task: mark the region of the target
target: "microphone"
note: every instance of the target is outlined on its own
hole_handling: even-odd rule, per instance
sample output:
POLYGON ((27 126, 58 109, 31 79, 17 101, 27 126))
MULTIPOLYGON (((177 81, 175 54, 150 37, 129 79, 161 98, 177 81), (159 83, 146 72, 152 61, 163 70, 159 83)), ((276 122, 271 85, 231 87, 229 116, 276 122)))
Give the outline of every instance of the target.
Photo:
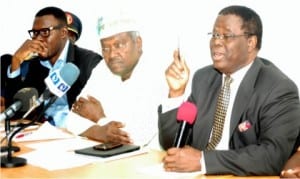
POLYGON ((38 105, 50 98, 50 100, 39 114, 40 115, 30 122, 22 126, 12 133, 13 134, 9 137, 8 146, 8 151, 7 156, 5 156, 1 157, 1 167, 5 167, 9 168, 21 166, 25 165, 28 161, 24 158, 18 157, 13 157, 11 148, 12 144, 12 140, 15 135, 20 131, 24 129, 32 124, 36 121, 39 120, 47 109, 57 98, 62 96, 67 93, 67 92, 71 87, 78 77, 80 72, 77 66, 72 63, 66 63, 61 70, 55 70, 49 74, 49 75, 45 80, 45 82, 47 86, 47 88, 43 93, 39 99, 38 105))
POLYGON ((71 87, 71 86, 77 79, 80 73, 80 72, 77 66, 72 63, 66 63, 61 70, 55 70, 49 74, 49 76, 44 80, 48 88, 45 90, 43 94, 47 96, 48 94, 49 96, 49 91, 53 94, 58 97, 62 97, 71 87))
POLYGON ((26 111, 31 107, 36 100, 38 96, 38 93, 36 89, 34 88, 22 88, 14 95, 13 99, 14 103, 7 108, 4 112, 0 114, 0 122, 3 120, 9 119, 14 116, 17 111, 25 112, 26 111))
POLYGON ((48 76, 44 81, 47 87, 40 97, 39 98, 36 108, 38 106, 45 101, 49 99, 46 106, 44 107, 43 111, 37 119, 37 121, 41 118, 43 113, 47 110, 47 108, 55 102, 57 98, 59 98, 66 94, 73 84, 77 79, 80 73, 80 71, 77 66, 72 63, 66 63, 62 68, 62 69, 55 70, 48 75, 48 76))
MULTIPOLYGON (((9 140, 10 128, 11 128, 9 119, 14 116, 15 113, 19 110, 22 112, 24 112, 28 110, 31 107, 38 96, 38 91, 34 88, 22 88, 14 95, 13 100, 14 101, 15 101, 9 108, 2 113, 1 112, 1 117, 0 121, 3 120, 5 120, 5 131, 7 139, 8 142, 9 140)), ((20 150, 20 148, 15 146, 11 146, 11 150, 16 152, 20 150)), ((5 146, 1 147, 1 152, 4 152, 8 150, 8 146, 5 146)))
POLYGON ((196 105, 190 102, 185 102, 183 103, 182 103, 177 112, 177 121, 180 122, 180 125, 176 134, 173 146, 177 148, 181 148, 182 147, 186 144, 189 134, 189 130, 191 126, 194 122, 196 118, 197 113, 197 109, 196 105))
POLYGON ((13 117, 16 112, 20 109, 22 105, 21 101, 17 101, 15 102, 3 112, 0 115, 0 121, 11 118, 12 117, 13 117))
POLYGON ((34 106, 25 114, 24 114, 23 118, 26 118, 30 113, 32 111, 45 101, 49 99, 50 99, 49 103, 49 107, 52 103, 54 103, 57 98, 57 97, 61 97, 65 94, 66 94, 72 85, 77 79, 80 73, 80 72, 77 66, 72 63, 66 63, 62 68, 61 70, 55 70, 49 74, 47 78, 46 77, 44 81, 47 87, 36 102, 34 106))

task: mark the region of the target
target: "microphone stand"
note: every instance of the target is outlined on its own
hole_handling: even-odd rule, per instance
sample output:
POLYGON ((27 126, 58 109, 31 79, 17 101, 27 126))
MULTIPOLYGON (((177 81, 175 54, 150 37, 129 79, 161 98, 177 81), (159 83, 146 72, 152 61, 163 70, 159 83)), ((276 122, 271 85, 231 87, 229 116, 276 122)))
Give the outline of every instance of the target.
MULTIPOLYGON (((7 119, 5 121, 5 126, 6 140, 8 143, 10 131, 11 130, 10 121, 11 120, 7 119)), ((21 149, 17 146, 11 146, 11 150, 15 152, 21 151, 19 150, 21 149)), ((1 153, 4 152, 8 151, 8 146, 1 146, 1 153)))
MULTIPOLYGON (((43 95, 39 98, 33 106, 23 115, 22 119, 26 119, 31 112, 38 107, 41 103, 41 101, 44 101, 45 97, 45 96, 46 95, 46 97, 48 97, 52 94, 51 93, 47 93, 47 94, 43 95)), ((6 136, 5 136, 6 138, 7 144, 9 140, 9 134, 10 136, 11 132, 10 120, 6 119, 5 122, 5 128, 6 136)), ((21 151, 19 150, 21 149, 17 146, 11 146, 11 150, 15 152, 21 151)), ((8 150, 8 146, 4 146, 2 147, 1 145, 1 153, 3 152, 7 152, 8 150)), ((14 112, 16 112, 15 110, 14 112)))
POLYGON ((27 161, 25 158, 17 157, 12 156, 12 140, 15 135, 22 130, 33 124, 41 118, 44 113, 49 107, 50 105, 54 103, 57 98, 57 96, 53 96, 46 105, 41 112, 38 117, 37 117, 30 122, 26 124, 25 124, 12 133, 11 137, 10 135, 9 137, 8 144, 7 148, 8 148, 7 152, 7 156, 2 156, 1 159, 1 167, 9 168, 22 166, 26 165, 27 161))

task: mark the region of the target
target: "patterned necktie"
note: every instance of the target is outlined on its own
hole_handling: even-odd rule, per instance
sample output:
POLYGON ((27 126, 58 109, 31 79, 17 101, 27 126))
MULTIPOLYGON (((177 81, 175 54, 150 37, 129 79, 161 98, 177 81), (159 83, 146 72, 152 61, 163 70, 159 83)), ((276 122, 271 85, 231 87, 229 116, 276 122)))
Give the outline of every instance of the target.
POLYGON ((211 150, 215 149, 216 145, 219 143, 222 136, 223 129, 226 113, 229 102, 230 96, 230 83, 232 82, 232 78, 230 76, 226 76, 225 79, 224 85, 223 85, 218 97, 217 105, 214 120, 212 135, 209 143, 206 148, 207 150, 211 150))

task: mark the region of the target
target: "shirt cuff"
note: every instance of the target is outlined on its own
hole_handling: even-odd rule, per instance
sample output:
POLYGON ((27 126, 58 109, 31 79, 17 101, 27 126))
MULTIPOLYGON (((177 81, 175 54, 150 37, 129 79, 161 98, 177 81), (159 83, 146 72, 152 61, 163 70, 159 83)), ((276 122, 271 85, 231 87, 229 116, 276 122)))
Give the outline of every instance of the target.
POLYGON ((179 96, 181 97, 169 98, 165 98, 162 103, 162 113, 164 113, 178 107, 183 102, 185 98, 184 96, 179 96))
POLYGON ((11 66, 10 64, 7 70, 7 77, 10 78, 15 78, 21 74, 21 69, 19 68, 13 72, 10 71, 11 67, 11 66))
POLYGON ((97 121, 97 124, 101 126, 105 125, 111 121, 109 118, 105 117, 101 118, 97 121))
POLYGON ((88 119, 82 117, 75 113, 71 111, 69 111, 69 112, 66 119, 66 126, 67 130, 73 133, 74 134, 79 135, 85 131, 92 126, 96 124, 92 121, 88 119))
POLYGON ((201 170, 201 174, 206 174, 206 170, 205 159, 203 151, 201 151, 201 156, 202 156, 200 160, 201 170))

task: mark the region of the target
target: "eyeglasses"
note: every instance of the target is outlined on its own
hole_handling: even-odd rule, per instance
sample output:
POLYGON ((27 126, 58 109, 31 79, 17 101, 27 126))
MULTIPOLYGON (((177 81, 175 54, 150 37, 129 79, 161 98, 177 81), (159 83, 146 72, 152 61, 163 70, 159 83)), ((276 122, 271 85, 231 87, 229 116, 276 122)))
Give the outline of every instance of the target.
POLYGON ((119 42, 115 43, 110 47, 102 47, 102 53, 104 54, 108 54, 112 52, 112 50, 116 51, 120 51, 125 49, 127 47, 128 41, 122 41, 124 42, 119 42))
POLYGON ((28 30, 28 32, 31 38, 33 39, 38 37, 38 35, 40 35, 45 38, 49 37, 50 35, 50 31, 57 29, 59 29, 63 27, 63 25, 62 24, 55 26, 51 26, 47 28, 43 28, 38 30, 31 29, 33 30, 28 30))
POLYGON ((225 34, 213 33, 211 32, 209 33, 208 34, 211 39, 213 39, 228 40, 238 38, 236 37, 248 36, 248 37, 254 34, 246 33, 238 35, 232 34, 225 34))

